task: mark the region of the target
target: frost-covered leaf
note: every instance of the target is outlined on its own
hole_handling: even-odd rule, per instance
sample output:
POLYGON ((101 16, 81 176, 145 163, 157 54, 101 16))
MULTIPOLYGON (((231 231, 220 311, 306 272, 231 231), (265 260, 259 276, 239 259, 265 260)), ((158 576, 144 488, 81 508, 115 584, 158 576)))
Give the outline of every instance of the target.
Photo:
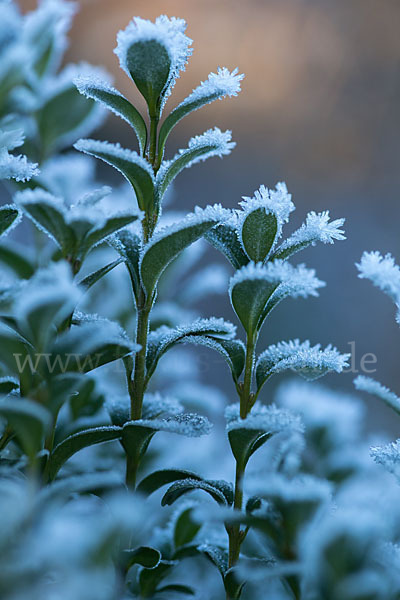
POLYGON ((13 391, 17 390, 19 388, 19 384, 17 379, 9 376, 3 376, 5 377, 0 377, 0 395, 6 395, 13 391))
POLYGON ((161 356, 175 345, 179 343, 184 343, 186 337, 207 336, 224 337, 222 338, 229 339, 235 336, 236 329, 232 324, 222 319, 213 318, 209 319, 200 319, 194 322, 174 329, 166 327, 162 327, 150 333, 148 339, 148 347, 146 359, 147 367, 147 378, 150 378, 154 371, 161 356))
POLYGON ((158 588, 158 593, 172 593, 177 594, 175 593, 186 595, 193 596, 197 595, 194 589, 187 585, 181 584, 169 584, 158 588))
POLYGON ((198 546, 198 551, 206 556, 218 569, 222 576, 224 576, 228 568, 228 554, 226 550, 222 547, 207 543, 198 546))
POLYGON ((376 463, 381 465, 389 472, 393 474, 399 479, 400 473, 400 440, 396 440, 395 442, 392 442, 384 446, 373 446, 370 450, 370 454, 376 463))
POLYGON ((185 35, 186 24, 183 19, 171 18, 161 15, 153 22, 136 17, 131 21, 125 30, 119 32, 117 38, 117 46, 114 51, 119 59, 121 68, 131 77, 148 104, 150 115, 154 115, 160 112, 179 74, 183 70, 192 51, 190 47, 192 40, 185 35))
POLYGON ((16 222, 20 215, 18 210, 16 206, 10 205, 7 205, 0 207, 0 236, 4 234, 8 230, 13 227, 17 224, 16 222))
POLYGON ((225 213, 219 204, 214 206, 209 206, 204 209, 196 207, 194 212, 187 215, 184 219, 177 223, 163 228, 158 231, 144 248, 140 264, 140 271, 142 282, 149 297, 153 294, 155 288, 158 280, 168 264, 186 248, 204 235, 204 233, 224 219, 225 213))
POLYGON ((191 491, 200 490, 207 492, 216 502, 223 505, 227 505, 227 501, 223 492, 212 482, 205 480, 201 480, 183 479, 185 480, 176 481, 165 493, 161 501, 162 506, 171 505, 185 494, 191 491))
POLYGON ((138 579, 140 590, 140 594, 142 598, 153 598, 158 586, 169 574, 172 569, 177 565, 177 561, 171 561, 161 560, 155 568, 149 569, 144 568, 140 570, 138 579))
POLYGON ((205 105, 217 99, 221 99, 227 96, 236 96, 240 91, 240 83, 244 76, 243 74, 238 74, 238 69, 234 69, 231 73, 226 67, 218 69, 217 73, 210 73, 207 80, 203 82, 182 102, 170 113, 164 121, 160 129, 159 138, 159 154, 162 156, 167 138, 174 126, 183 118, 187 115, 205 105))
MULTIPOLYGON (((400 312, 400 268, 395 262, 393 257, 388 253, 383 257, 378 251, 374 252, 364 252, 361 259, 360 263, 355 265, 359 272, 359 278, 368 279, 385 293, 394 301, 400 312)), ((398 311, 397 320, 400 324, 399 312, 398 311)))
POLYGON ((42 366, 47 377, 60 373, 73 372, 85 373, 126 356, 138 350, 138 346, 131 343, 117 324, 103 319, 73 327, 68 331, 60 335, 50 349, 50 355, 44 358, 42 366))
POLYGON ((245 197, 243 202, 241 202, 242 210, 239 214, 238 234, 242 245, 249 259, 255 262, 264 262, 268 257, 282 233, 282 225, 288 221, 290 213, 294 210, 294 206, 291 200, 291 196, 287 191, 286 184, 280 183, 276 185, 276 190, 268 190, 265 186, 261 186, 255 193, 254 198, 249 198, 245 197))
POLYGON ((4 323, 0 323, 0 362, 12 373, 19 377, 23 376, 24 369, 23 368, 27 361, 31 360, 34 353, 34 349, 27 339, 26 339, 11 327, 4 323))
POLYGON ((207 232, 204 237, 209 243, 226 256, 235 269, 239 269, 248 264, 249 260, 242 247, 239 240, 237 228, 238 226, 238 218, 237 213, 232 211, 229 219, 224 222, 219 224, 215 227, 207 232))
POLYGON ((245 419, 240 418, 240 409, 239 404, 229 405, 225 412, 225 417, 227 421, 227 432, 233 455, 238 463, 244 469, 253 453, 258 449, 274 435, 281 432, 301 432, 303 429, 301 419, 287 410, 279 409, 274 405, 264 406, 257 402, 245 419))
POLYGON ((168 187, 179 173, 185 168, 188 168, 200 161, 204 161, 211 157, 216 156, 221 157, 230 153, 236 144, 231 141, 231 130, 223 131, 216 127, 190 139, 186 149, 181 149, 171 160, 163 162, 157 174, 157 188, 159 197, 162 198, 168 187))
POLYGON ((0 261, 15 273, 20 279, 29 279, 33 275, 35 270, 31 257, 27 256, 24 247, 13 243, 7 242, 9 243, 0 243, 0 261))
MULTIPOLYGON (((119 258, 100 268, 86 276, 79 281, 78 285, 83 287, 86 290, 90 289, 93 285, 117 266, 123 262, 123 258, 119 258)), ((0 252, 1 255, 1 249, 0 252)))
POLYGON ((208 419, 196 414, 187 413, 175 415, 160 419, 142 419, 128 422, 124 425, 122 435, 122 443, 127 454, 131 456, 141 457, 145 453, 150 442, 155 433, 160 431, 177 434, 189 437, 198 437, 206 435, 210 432, 212 426, 208 419))
POLYGON ((122 437, 122 428, 113 426, 104 426, 80 431, 68 437, 55 447, 49 458, 48 472, 50 481, 54 479, 60 469, 71 456, 85 448, 93 445, 118 439, 122 437))
POLYGON ((26 190, 22 192, 18 192, 15 197, 16 202, 33 221, 39 229, 43 231, 53 239, 59 247, 63 249, 66 257, 69 254, 73 254, 76 247, 76 239, 73 232, 66 222, 66 213, 62 199, 56 197, 42 189, 37 188, 34 190, 26 190))
POLYGON ((193 505, 185 506, 184 504, 183 508, 174 519, 173 537, 175 549, 179 548, 193 541, 193 540, 201 528, 201 524, 197 523, 192 517, 193 505))
POLYGON ((342 218, 329 222, 329 211, 325 211, 317 214, 313 211, 306 216, 306 221, 303 225, 281 244, 274 254, 273 258, 286 259, 301 250, 311 245, 315 245, 318 242, 334 244, 334 240, 345 240, 344 231, 340 229, 346 220, 342 218))
POLYGON ((127 229, 126 229, 119 232, 111 238, 110 243, 112 246, 120 255, 124 260, 129 273, 135 298, 137 302, 140 289, 140 278, 139 267, 140 255, 142 244, 140 237, 127 229))
POLYGON ((28 181, 34 176, 39 174, 38 165, 28 162, 27 156, 21 155, 14 155, 9 153, 9 150, 13 150, 23 144, 24 140, 23 130, 19 129, 0 129, 0 180, 5 179, 14 179, 18 182, 23 182, 28 181))
POLYGON ((149 163, 135 152, 121 148, 119 144, 111 144, 107 142, 87 139, 81 139, 73 146, 78 150, 85 153, 100 159, 120 171, 132 186, 136 195, 139 208, 144 211, 150 210, 153 206, 154 192, 154 177, 152 169, 149 163))
POLYGON ((289 342, 280 342, 276 345, 272 345, 265 350, 259 357, 256 366, 256 378, 258 389, 260 389, 268 378, 273 374, 282 372, 290 369, 298 373, 306 379, 312 380, 322 376, 331 371, 339 373, 348 365, 349 354, 340 354, 338 350, 329 344, 323 351, 320 344, 312 346, 308 340, 302 343, 297 339, 289 342))
POLYGON ((360 391, 364 391, 377 397, 384 401, 385 403, 397 413, 400 414, 400 398, 393 392, 388 388, 384 386, 377 381, 367 376, 359 375, 354 381, 355 388, 360 391))
POLYGON ((253 336, 259 326, 259 322, 261 318, 267 302, 277 287, 286 278, 286 273, 282 263, 278 262, 274 263, 270 263, 264 266, 260 263, 250 263, 236 272, 230 281, 229 291, 232 305, 246 332, 249 337, 253 336))
POLYGON ((104 109, 92 100, 85 99, 77 90, 73 82, 74 78, 79 74, 95 72, 104 75, 102 70, 97 70, 84 64, 79 65, 68 65, 51 83, 44 91, 45 95, 45 101, 36 114, 36 118, 39 136, 43 150, 47 156, 60 149, 71 144, 79 137, 90 134, 104 119, 104 109))
POLYGON ((49 426, 51 421, 49 412, 42 405, 27 399, 13 397, 11 398, 0 398, 0 415, 5 418, 15 434, 21 446, 28 456, 32 459, 41 448, 43 438, 49 426))
POLYGON ((96 78, 88 76, 82 76, 77 78, 73 81, 80 93, 87 97, 95 100, 101 103, 115 114, 123 119, 131 125, 135 132, 139 143, 140 153, 143 155, 146 148, 147 140, 147 128, 142 116, 134 106, 116 89, 111 86, 107 83, 96 78))
POLYGON ((231 568, 226 571, 224 578, 224 586, 228 597, 233 600, 239 600, 241 596, 244 587, 247 581, 240 577, 237 568, 231 568))
POLYGON ((126 574, 132 566, 136 564, 148 568, 154 568, 159 564, 161 557, 160 552, 154 548, 146 546, 141 546, 131 550, 126 550, 122 552, 119 558, 118 564, 126 574))
POLYGON ((218 338, 211 336, 191 336, 184 339, 185 343, 200 345, 211 349, 221 354, 228 364, 235 382, 237 382, 243 370, 245 363, 245 346, 241 340, 233 340, 218 338))
POLYGON ((176 481, 180 481, 187 479, 201 481, 202 477, 193 472, 179 469, 165 469, 163 470, 159 470, 152 473, 147 476, 141 481, 137 487, 137 492, 145 495, 149 495, 163 486, 176 481))

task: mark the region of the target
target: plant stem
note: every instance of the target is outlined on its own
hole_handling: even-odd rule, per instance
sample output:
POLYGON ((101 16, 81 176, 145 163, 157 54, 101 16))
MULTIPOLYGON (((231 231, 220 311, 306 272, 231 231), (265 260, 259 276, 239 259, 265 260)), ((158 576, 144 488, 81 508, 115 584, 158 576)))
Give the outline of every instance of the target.
POLYGON ((145 381, 146 359, 147 341, 149 325, 149 320, 151 305, 149 306, 145 299, 143 290, 141 290, 138 304, 137 319, 136 342, 142 348, 135 354, 135 362, 133 380, 131 390, 131 419, 136 420, 140 419, 142 414, 143 398, 145 390, 145 381))
MULTIPOLYGON (((240 555, 240 550, 241 544, 244 539, 239 525, 231 526, 229 533, 229 568, 235 565, 240 555)), ((242 509, 243 497, 243 487, 244 467, 237 462, 236 465, 235 486, 234 501, 234 509, 239 511, 242 509)))
POLYGON ((240 399, 240 417, 244 419, 250 411, 250 407, 249 402, 251 394, 251 389, 253 372, 254 360, 255 340, 254 336, 248 336, 246 344, 246 356, 244 378, 243 387, 240 399))
POLYGON ((150 131, 149 154, 149 161, 153 167, 156 161, 157 141, 157 131, 159 120, 159 114, 154 115, 150 115, 150 131))

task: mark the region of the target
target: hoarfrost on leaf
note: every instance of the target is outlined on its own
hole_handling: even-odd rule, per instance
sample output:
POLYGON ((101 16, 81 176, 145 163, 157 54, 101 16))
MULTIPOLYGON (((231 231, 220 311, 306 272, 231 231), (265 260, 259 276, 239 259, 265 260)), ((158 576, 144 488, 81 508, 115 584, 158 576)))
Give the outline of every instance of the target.
POLYGON ((252 410, 245 419, 240 418, 240 404, 236 403, 228 406, 225 411, 225 418, 227 422, 226 428, 227 432, 237 429, 262 430, 268 433, 277 433, 285 431, 300 433, 304 432, 304 427, 301 418, 290 410, 278 408, 275 404, 266 406, 256 402, 252 410))
POLYGON ((359 278, 364 279, 369 279, 375 286, 379 288, 393 299, 399 308, 400 302, 400 268, 395 262, 393 257, 388 252, 384 257, 377 251, 371 252, 364 252, 359 263, 356 266, 359 272, 359 278))
POLYGON ((400 438, 394 442, 392 442, 384 446, 375 446, 370 448, 370 454, 375 461, 377 463, 381 465, 389 472, 395 475, 400 479, 400 438))
POLYGON ((16 156, 9 153, 9 150, 13 150, 23 144, 24 140, 24 136, 23 131, 19 129, 13 130, 0 129, 0 179, 14 179, 18 182, 24 182, 29 180, 34 176, 39 174, 38 164, 29 162, 26 156, 20 154, 16 156))
POLYGON ((210 434, 212 426, 211 422, 207 418, 197 414, 188 413, 184 413, 171 416, 164 419, 142 419, 130 422, 130 423, 159 431, 174 433, 186 436, 187 437, 199 437, 210 434))
POLYGON ((344 218, 337 219, 331 222, 329 220, 329 211, 325 211, 318 213, 312 211, 307 215, 305 223, 287 239, 282 243, 278 250, 278 253, 284 253, 288 250, 300 249, 310 244, 314 245, 318 242, 333 244, 335 240, 345 240, 344 231, 340 229, 345 222, 344 218))
POLYGON ((263 208, 268 212, 275 214, 277 218, 279 228, 277 237, 280 237, 283 224, 288 222, 290 213, 294 211, 295 207, 291 199, 291 194, 289 194, 285 183, 279 182, 276 186, 276 190, 268 189, 265 185, 261 185, 254 193, 254 197, 243 197, 243 201, 239 203, 242 207, 242 211, 239 215, 240 219, 239 226, 249 213, 259 208, 263 208))
POLYGON ((383 385, 377 381, 367 376, 360 375, 354 380, 354 384, 357 390, 366 392, 378 397, 384 401, 387 405, 398 413, 400 413, 400 398, 393 392, 388 388, 383 385))

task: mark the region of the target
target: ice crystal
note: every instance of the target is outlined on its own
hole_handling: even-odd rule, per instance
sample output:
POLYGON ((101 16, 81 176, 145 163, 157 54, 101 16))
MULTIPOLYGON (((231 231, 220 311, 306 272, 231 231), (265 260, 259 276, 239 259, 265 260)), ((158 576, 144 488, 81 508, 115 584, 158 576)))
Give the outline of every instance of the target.
POLYGON ((208 419, 200 415, 189 413, 182 414, 178 414, 164 419, 143 419, 131 422, 133 423, 157 431, 161 431, 179 434, 188 437, 200 437, 210 433, 212 425, 208 419))
POLYGON ((11 130, 6 130, 0 129, 0 179, 14 179, 18 182, 23 182, 29 180, 34 176, 39 174, 38 165, 29 162, 26 156, 22 155, 11 155, 8 150, 13 150, 23 144, 24 140, 23 131, 19 129, 11 130))
POLYGON ((345 240, 344 231, 340 229, 345 222, 344 218, 337 219, 331 222, 329 220, 329 211, 325 211, 318 213, 313 211, 307 214, 305 223, 279 246, 281 251, 291 247, 308 243, 314 245, 319 241, 326 244, 328 243, 333 244, 335 240, 345 240))
POLYGON ((369 279, 373 284, 391 297, 398 306, 400 303, 400 267, 396 264, 391 254, 387 254, 383 257, 378 251, 364 252, 359 263, 355 265, 359 271, 359 278, 369 279))
POLYGON ((122 69, 130 76, 129 69, 127 63, 127 55, 130 47, 134 44, 140 42, 145 42, 153 40, 162 45, 167 51, 170 61, 170 70, 166 89, 163 92, 163 98, 162 107, 170 94, 176 80, 179 76, 181 71, 184 71, 189 57, 192 53, 190 46, 193 41, 184 34, 186 27, 186 22, 182 19, 174 17, 170 18, 164 15, 157 17, 154 23, 139 17, 134 17, 125 30, 118 31, 117 40, 117 45, 114 51, 118 58, 122 69))
POLYGON ((387 405, 395 410, 395 411, 400 412, 400 398, 393 392, 391 390, 372 378, 365 376, 360 375, 354 380, 354 384, 357 390, 364 391, 376 396, 384 401, 387 405))
POLYGON ((287 342, 283 341, 269 347, 261 354, 258 360, 258 366, 264 363, 269 367, 267 372, 274 373, 278 373, 291 368, 307 379, 313 379, 322 375, 330 371, 342 372, 343 368, 349 365, 347 362, 351 354, 340 354, 336 348, 331 345, 322 350, 320 343, 312 347, 308 339, 302 343, 297 339, 287 342))
POLYGON ((240 419, 240 405, 237 403, 228 406, 225 411, 225 418, 227 422, 226 428, 228 432, 237 429, 243 429, 260 430, 272 433, 278 433, 284 431, 299 432, 303 432, 304 428, 300 417, 288 410, 277 408, 274 404, 265 406, 257 402, 245 419, 240 419))
POLYGON ((194 89, 191 94, 180 103, 177 108, 202 100, 206 100, 210 102, 217 98, 222 99, 227 96, 231 97, 236 96, 241 90, 240 83, 245 76, 242 74, 238 74, 238 69, 236 68, 231 72, 225 67, 219 67, 216 73, 210 73, 207 79, 194 89))
POLYGON ((249 213, 259 208, 264 208, 267 212, 272 213, 276 216, 278 225, 278 233, 277 237, 280 237, 283 224, 288 222, 290 213, 296 209, 291 199, 291 194, 289 194, 285 183, 279 182, 276 186, 276 190, 271 190, 262 184, 254 193, 254 197, 244 197, 241 203, 242 211, 239 215, 240 223, 243 223, 249 213))
POLYGON ((377 463, 381 465, 388 471, 394 474, 398 477, 400 476, 400 438, 394 442, 392 442, 384 446, 377 446, 371 447, 370 452, 371 455, 375 461, 377 463))

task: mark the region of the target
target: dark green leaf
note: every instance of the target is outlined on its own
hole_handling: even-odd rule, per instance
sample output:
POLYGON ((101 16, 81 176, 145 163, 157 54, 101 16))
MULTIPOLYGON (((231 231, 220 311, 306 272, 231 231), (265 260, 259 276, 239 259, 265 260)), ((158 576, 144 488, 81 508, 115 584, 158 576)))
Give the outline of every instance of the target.
POLYGON ((232 225, 228 223, 222 223, 208 231, 204 236, 207 241, 218 250, 224 254, 236 270, 248 264, 249 260, 244 251, 239 241, 237 229, 232 225))
POLYGON ((265 209, 261 207, 249 212, 242 222, 240 233, 242 243, 248 257, 255 262, 264 262, 268 256, 275 242, 278 231, 278 224, 276 215, 272 213, 268 213, 265 209))
POLYGON ((243 343, 239 340, 229 340, 208 336, 196 336, 185 340, 186 342, 204 346, 220 353, 227 362, 232 374, 234 381, 237 382, 243 370, 245 362, 245 348, 243 343))
POLYGON ((97 427, 81 431, 70 436, 56 446, 49 459, 49 476, 50 480, 54 479, 60 469, 67 460, 76 453, 85 448, 93 445, 114 440, 121 438, 122 432, 121 428, 113 426, 105 426, 103 427, 97 427))
POLYGON ((157 566, 151 569, 143 568, 139 574, 139 579, 140 593, 142 598, 152 598, 158 586, 169 574, 172 569, 177 563, 174 561, 161 560, 157 566))
POLYGON ((80 92, 87 97, 99 101, 114 113, 119 116, 131 125, 135 132, 139 143, 140 153, 143 155, 147 142, 147 128, 142 116, 134 106, 117 90, 106 84, 97 84, 89 80, 82 79, 76 82, 77 87, 80 92))
POLYGON ((162 43, 153 39, 143 41, 138 41, 132 44, 126 51, 125 63, 130 74, 138 89, 145 99, 148 105, 150 115, 155 115, 160 104, 160 98, 171 76, 171 60, 168 51, 162 43))
POLYGON ((29 279, 33 275, 35 270, 33 265, 24 248, 12 245, 8 241, 7 245, 3 243, 0 246, 0 261, 3 263, 22 279, 29 279))
POLYGON ((147 568, 153 568, 157 566, 160 562, 161 556, 160 552, 154 548, 145 546, 141 546, 131 550, 127 550, 123 551, 121 556, 119 562, 124 571, 126 572, 135 564, 137 564, 147 568))
POLYGON ((46 432, 51 422, 50 414, 44 407, 30 400, 13 397, 0 399, 0 415, 6 419, 9 425, 14 432, 25 453, 32 459, 33 459, 42 446, 42 442, 46 432))
POLYGON ((174 543, 175 549, 188 544, 193 540, 200 529, 201 525, 192 519, 192 514, 193 507, 188 507, 183 510, 175 520, 174 529, 174 543))
POLYGON ((271 282, 266 278, 244 278, 234 281, 230 291, 232 305, 246 332, 249 337, 253 337, 256 331, 262 316, 266 303, 280 282, 271 282))
POLYGON ((115 235, 110 241, 110 243, 119 254, 123 258, 128 269, 131 280, 133 290, 136 301, 137 301, 140 288, 140 281, 139 264, 141 248, 141 241, 138 235, 135 234, 128 230, 122 230, 115 235))
POLYGON ((198 547, 199 552, 205 555, 218 569, 223 578, 228 568, 228 553, 224 548, 210 544, 204 544, 198 547))
POLYGON ((170 584, 168 585, 167 585, 157 589, 158 594, 159 593, 168 592, 172 592, 180 594, 190 595, 194 596, 196 593, 194 589, 186 585, 178 584, 170 584))
POLYGON ((9 377, 0 377, 0 395, 6 395, 10 393, 10 392, 18 389, 19 388, 19 384, 17 380, 13 378, 9 377))
POLYGON ((235 568, 231 568, 225 573, 224 580, 224 586, 228 596, 230 600, 239 600, 245 584, 246 582, 242 580, 239 576, 235 568))
POLYGON ((87 290, 89 289, 104 276, 107 274, 117 266, 123 262, 123 258, 119 258, 93 272, 88 275, 79 281, 79 285, 83 287, 87 290))
POLYGON ((96 226, 91 229, 79 245, 79 256, 83 259, 87 252, 95 246, 103 241, 112 234, 135 221, 139 218, 137 214, 123 214, 125 215, 116 216, 108 218, 105 224, 99 227, 96 226))
POLYGON ((140 209, 147 212, 153 208, 154 200, 154 179, 151 167, 147 161, 136 153, 129 150, 122 149, 119 145, 111 144, 94 140, 87 139, 85 140, 80 140, 73 146, 78 150, 100 159, 120 171, 132 186, 136 194, 138 204, 140 209))
POLYGON ((198 490, 202 490, 208 493, 218 504, 227 505, 227 501, 225 495, 214 485, 205 480, 201 480, 183 479, 185 480, 176 481, 165 493, 161 501, 162 506, 171 505, 183 495, 191 491, 198 490))
POLYGON ((154 238, 144 249, 143 255, 141 260, 140 269, 141 278, 145 289, 148 296, 151 297, 162 273, 169 263, 181 253, 186 248, 203 236, 205 232, 212 228, 218 221, 218 212, 209 211, 205 208, 204 211, 189 215, 181 222, 165 228, 158 233, 154 238))
POLYGON ((238 464, 243 468, 245 467, 251 455, 267 441, 272 435, 264 430, 260 429, 250 429, 246 427, 241 428, 233 428, 228 432, 228 436, 232 452, 238 464))
POLYGON ((0 236, 9 229, 16 219, 18 218, 19 214, 18 210, 14 207, 8 205, 6 206, 0 207, 0 236))
POLYGON ((159 470, 152 473, 143 479, 137 487, 137 492, 141 493, 145 495, 149 495, 163 486, 175 481, 180 480, 188 479, 201 481, 203 479, 198 475, 190 471, 175 469, 166 469, 162 470, 159 470))

